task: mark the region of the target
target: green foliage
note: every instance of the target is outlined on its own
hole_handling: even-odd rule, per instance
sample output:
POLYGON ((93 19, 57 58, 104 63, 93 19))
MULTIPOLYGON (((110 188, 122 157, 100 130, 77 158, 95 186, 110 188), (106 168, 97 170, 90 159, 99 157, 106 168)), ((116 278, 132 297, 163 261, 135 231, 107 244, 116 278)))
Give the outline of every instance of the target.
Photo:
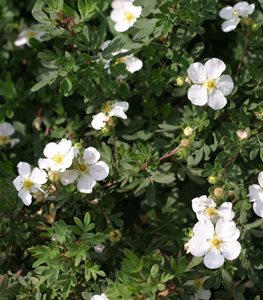
POLYGON ((233 5, 235 1, 193 0, 135 0, 135 5, 142 5, 142 17, 125 33, 116 32, 110 16, 112 1, 88 0, 34 0, 30 1, 0 0, 0 57, 1 61, 0 88, 0 123, 5 121, 13 124, 16 131, 13 137, 21 139, 14 147, 0 144, 0 299, 38 300, 61 299, 90 299, 92 295, 106 293, 109 299, 140 300, 169 299, 189 300, 197 289, 187 281, 205 277, 204 288, 211 289, 213 299, 258 299, 263 295, 262 274, 263 221, 254 215, 248 196, 248 186, 257 183, 257 176, 263 166, 263 76, 263 1, 249 1, 257 6, 254 14, 231 33, 223 33, 218 12, 224 6, 233 5), (16 175, 16 164, 22 160, 36 166, 46 144, 53 141, 57 142, 64 137, 83 148, 96 147, 111 170, 108 178, 97 184, 92 194, 80 194, 74 186, 64 186, 57 182, 50 186, 49 197, 36 199, 30 207, 23 206, 12 183, 16 175), (237 226, 240 230, 241 255, 235 261, 227 261, 221 269, 207 270, 200 259, 185 253, 184 246, 191 236, 191 230, 196 220, 191 208, 191 198, 209 194, 219 204, 229 200, 233 204, 237 226), (185 81, 189 65, 197 61, 204 62, 213 57, 218 57, 227 64, 227 72, 234 80, 235 90, 227 98, 228 104, 219 111, 193 105, 187 98, 188 85, 185 81), (117 100, 129 102, 128 120, 116 119, 113 128, 98 132, 91 127, 92 116, 100 112, 104 102, 117 100), (28 27, 45 33, 41 42, 32 38, 29 46, 15 47, 14 42, 21 31, 28 27), (128 72, 121 59, 132 53, 143 61, 143 69, 133 74, 128 72), (236 131, 250 129, 249 138, 240 139, 236 131), (190 126, 194 132, 188 137, 183 130, 190 126), (108 47, 102 51, 101 46, 107 40, 111 40, 108 47), (218 187, 224 191, 219 198, 215 191, 218 187), (127 53, 120 53, 120 49, 127 49, 127 53), (96 250, 98 245, 103 246, 101 251, 96 250))

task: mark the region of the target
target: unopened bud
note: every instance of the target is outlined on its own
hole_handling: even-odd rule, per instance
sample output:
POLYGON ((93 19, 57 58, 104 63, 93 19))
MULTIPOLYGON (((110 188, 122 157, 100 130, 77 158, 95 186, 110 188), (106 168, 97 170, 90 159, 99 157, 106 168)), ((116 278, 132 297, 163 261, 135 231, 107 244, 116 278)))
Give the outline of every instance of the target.
POLYGON ((217 181, 217 177, 213 175, 210 175, 208 178, 208 182, 211 184, 215 184, 217 181))
POLYGON ((48 172, 48 179, 53 182, 58 182, 60 179, 60 173, 57 171, 52 171, 48 172))
POLYGON ((225 190, 224 192, 223 188, 218 187, 216 188, 215 189, 213 193, 216 199, 222 199, 224 197, 225 193, 225 190))
POLYGON ((188 152, 186 148, 181 148, 181 150, 180 148, 176 154, 180 159, 186 158, 188 154, 188 152))
POLYGON ((194 129, 190 127, 186 127, 183 131, 184 135, 188 137, 189 137, 193 134, 194 130, 194 129))
POLYGON ((181 76, 177 76, 176 79, 176 84, 179 86, 183 86, 185 82, 185 79, 181 76))
POLYGON ((190 146, 190 142, 189 139, 182 139, 180 143, 180 146, 184 148, 186 148, 190 146))
POLYGON ((107 127, 105 127, 101 129, 101 133, 106 136, 107 135, 110 133, 110 129, 107 127))
POLYGON ((103 244, 98 244, 94 246, 94 250, 96 253, 100 253, 100 254, 104 251, 105 247, 103 244))
POLYGON ((257 32, 261 27, 261 24, 254 22, 251 27, 251 28, 253 32, 257 32))
POLYGON ((248 139, 250 136, 250 130, 251 129, 247 128, 244 130, 240 130, 236 131, 236 133, 239 139, 241 140, 248 139))

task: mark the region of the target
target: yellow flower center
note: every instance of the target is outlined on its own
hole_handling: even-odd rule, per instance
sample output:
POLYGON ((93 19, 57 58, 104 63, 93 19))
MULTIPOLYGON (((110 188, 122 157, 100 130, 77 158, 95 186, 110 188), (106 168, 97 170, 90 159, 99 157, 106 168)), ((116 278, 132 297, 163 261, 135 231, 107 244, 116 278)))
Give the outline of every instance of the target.
POLYGON ((8 136, 0 135, 0 144, 5 144, 9 142, 9 137, 8 136))
POLYGON ((59 153, 55 155, 52 159, 56 164, 61 164, 62 163, 64 158, 62 154, 59 153))
POLYGON ((102 109, 102 110, 104 113, 108 113, 112 110, 112 106, 111 102, 107 101, 107 102, 103 104, 102 109))
POLYGON ((28 31, 27 33, 27 37, 30 38, 34 38, 36 36, 36 32, 32 31, 28 31))
POLYGON ((124 15, 125 22, 126 20, 129 24, 130 23, 135 19, 135 15, 133 13, 129 12, 125 12, 124 15))
POLYGON ((197 289, 201 289, 202 287, 202 280, 201 279, 198 279, 194 280, 194 285, 197 289))
POLYGON ((32 188, 33 184, 33 183, 30 179, 26 179, 23 183, 23 187, 26 189, 30 190, 32 188))
POLYGON ((120 57, 116 59, 116 63, 125 63, 127 61, 127 57, 120 57))
POLYGON ((215 248, 220 249, 220 246, 222 242, 222 240, 220 240, 215 234, 213 238, 210 242, 211 244, 211 248, 215 248))
POLYGON ((213 216, 217 215, 217 210, 215 208, 211 207, 210 207, 206 209, 206 213, 210 216, 212 217, 213 216))
POLYGON ((84 163, 80 163, 79 162, 78 167, 81 172, 86 172, 88 169, 87 165, 83 164, 84 163))
POLYGON ((205 87, 210 91, 211 91, 217 87, 216 82, 214 79, 210 79, 206 81, 203 85, 205 87))

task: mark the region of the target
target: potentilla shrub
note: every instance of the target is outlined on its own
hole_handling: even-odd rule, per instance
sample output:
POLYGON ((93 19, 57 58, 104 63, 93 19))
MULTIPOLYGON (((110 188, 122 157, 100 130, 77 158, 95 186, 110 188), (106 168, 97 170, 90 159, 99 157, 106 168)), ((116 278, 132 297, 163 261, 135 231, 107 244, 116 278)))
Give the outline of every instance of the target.
POLYGON ((39 299, 130 300, 179 299, 260 300, 263 293, 262 281, 263 215, 263 48, 263 1, 158 0, 34 0, 30 1, 2 0, 0 4, 0 56, 1 60, 0 91, 0 299, 39 299))

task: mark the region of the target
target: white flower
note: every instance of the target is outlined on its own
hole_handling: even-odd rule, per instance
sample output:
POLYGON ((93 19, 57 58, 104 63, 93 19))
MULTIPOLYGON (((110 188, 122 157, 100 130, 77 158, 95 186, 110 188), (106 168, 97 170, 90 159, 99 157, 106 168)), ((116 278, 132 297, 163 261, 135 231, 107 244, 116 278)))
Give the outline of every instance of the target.
POLYGON ((104 106, 103 108, 103 112, 101 112, 93 116, 93 119, 91 124, 94 129, 99 130, 100 130, 106 126, 106 125, 110 120, 112 116, 118 117, 122 119, 127 119, 127 115, 124 113, 128 110, 129 106, 129 103, 125 101, 121 101, 119 102, 111 103, 107 102, 104 106))
POLYGON ((211 296, 211 292, 212 291, 203 289, 203 285, 204 281, 209 277, 202 277, 204 278, 199 278, 192 280, 187 281, 186 284, 186 285, 190 285, 194 286, 197 290, 195 294, 192 297, 191 295, 191 300, 209 300, 211 296))
POLYGON ((42 159, 39 159, 38 164, 41 169, 43 169, 53 171, 58 171, 63 172, 72 165, 73 160, 75 151, 74 147, 72 147, 72 144, 70 140, 63 139, 57 144, 53 142, 52 142, 46 145, 43 152, 46 158, 42 159))
POLYGON ((67 185, 74 182, 76 180, 78 180, 77 185, 77 189, 82 193, 91 193, 93 188, 97 182, 95 181, 100 181, 104 179, 108 176, 109 172, 109 168, 107 164, 103 161, 99 161, 100 157, 100 153, 93 147, 88 147, 90 148, 85 149, 82 157, 77 158, 77 162, 76 163, 73 170, 67 170, 61 174, 61 181, 63 185, 67 185))
POLYGON ((44 34, 44 32, 37 31, 29 29, 25 29, 20 33, 18 37, 15 41, 14 44, 18 47, 22 46, 26 44, 29 46, 30 46, 30 42, 29 44, 31 38, 38 39, 36 40, 41 41, 41 39, 44 34))
POLYGON ((100 295, 96 295, 92 296, 90 300, 109 300, 107 296, 106 296, 104 293, 100 295))
POLYGON ((215 227, 212 222, 204 219, 204 220, 198 222, 194 227, 194 235, 188 242, 188 251, 194 256, 200 257, 204 256, 204 264, 208 269, 213 269, 221 267, 224 263, 225 259, 232 260, 238 257, 241 251, 241 245, 237 240, 239 237, 240 233, 233 221, 227 221, 223 219, 218 220, 215 227))
POLYGON ((142 7, 140 6, 135 6, 129 1, 114 1, 113 4, 113 9, 111 13, 110 18, 115 22, 115 26, 114 27, 116 31, 121 32, 127 31, 129 28, 133 26, 136 21, 140 16, 142 11, 142 7))
POLYGON ((192 208, 193 210, 196 214, 198 220, 200 220, 204 219, 204 218, 213 222, 217 222, 219 218, 222 218, 226 220, 231 220, 233 219, 235 214, 234 213, 232 209, 232 203, 228 202, 225 202, 218 207, 220 208, 216 208, 216 203, 210 198, 204 195, 200 197, 194 198, 192 201, 192 208))
POLYGON ((188 98, 193 104, 201 106, 206 104, 215 110, 219 110, 225 106, 227 102, 225 96, 229 95, 232 91, 234 86, 232 78, 228 75, 220 75, 225 71, 226 66, 222 60, 216 58, 212 58, 207 61, 204 65, 198 62, 191 64, 187 71, 189 79, 193 82, 192 86, 188 89, 188 98))
MULTIPOLYGON (((116 59, 116 63, 121 63, 125 64, 127 72, 133 73, 140 70, 143 66, 143 64, 142 60, 141 60, 133 55, 134 54, 128 54, 130 55, 123 56, 116 59)), ((111 42, 111 40, 106 40, 101 46, 101 50, 103 51, 108 47, 111 42)), ((112 56, 115 56, 119 54, 128 52, 130 50, 126 49, 119 49, 121 50, 111 53, 112 56)), ((105 65, 104 68, 107 69, 110 67, 110 61, 111 63, 112 59, 103 59, 105 65)))
POLYGON ((47 181, 47 175, 45 171, 38 169, 40 168, 35 168, 32 170, 30 165, 29 164, 24 162, 20 162, 17 166, 19 175, 13 181, 13 183, 18 192, 18 196, 22 199, 23 203, 28 206, 32 203, 32 193, 33 195, 40 191, 43 192, 41 188, 41 185, 45 184, 47 181))
POLYGON ((12 147, 13 146, 20 141, 18 140, 20 139, 10 139, 10 136, 14 134, 15 130, 13 126, 9 123, 8 122, 4 122, 0 124, 0 146, 6 144, 10 143, 12 147))
POLYGON ((263 217, 263 171, 261 171, 258 176, 258 185, 256 184, 250 185, 249 188, 249 192, 250 202, 253 202, 253 209, 256 215, 260 216, 258 217, 263 217))
POLYGON ((249 3, 245 1, 241 1, 236 4, 233 7, 229 6, 225 7, 219 11, 219 16, 222 18, 226 20, 222 25, 222 29, 224 32, 228 32, 232 31, 236 28, 240 21, 242 17, 245 18, 252 14, 254 12, 255 6, 254 4, 249 4, 249 3))
POLYGON ((111 5, 113 9, 118 9, 124 5, 126 3, 132 3, 135 1, 133 0, 116 0, 112 1, 111 5))

